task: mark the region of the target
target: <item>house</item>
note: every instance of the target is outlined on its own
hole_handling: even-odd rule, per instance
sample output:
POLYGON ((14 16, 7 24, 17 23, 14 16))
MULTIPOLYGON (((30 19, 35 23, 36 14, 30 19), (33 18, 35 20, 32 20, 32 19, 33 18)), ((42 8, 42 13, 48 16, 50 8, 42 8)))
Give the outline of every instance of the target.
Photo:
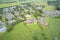
POLYGON ((13 12, 18 16, 19 14, 19 10, 18 12, 16 11, 13 12))
POLYGON ((31 15, 27 14, 25 16, 26 18, 30 18, 31 15))
POLYGON ((15 18, 14 20, 9 20, 8 23, 11 24, 16 22, 15 18))
POLYGON ((40 6, 39 7, 35 7, 37 8, 35 9, 42 10, 42 7, 40 6))
POLYGON ((60 15, 60 11, 55 10, 57 11, 44 11, 46 10, 43 11, 46 16, 49 17, 55 17, 60 15))
POLYGON ((4 8, 3 11, 3 13, 8 13, 9 11, 9 9, 8 8, 4 8))
POLYGON ((7 30, 5 22, 0 22, 0 32, 6 32, 7 30))
POLYGON ((36 12, 30 7, 28 7, 29 11, 31 11, 32 13, 36 12))
POLYGON ((24 9, 24 12, 28 12, 29 10, 28 9, 24 9))
POLYGON ((48 24, 44 18, 42 16, 39 20, 41 25, 46 25, 47 27, 48 24))
POLYGON ((24 16, 26 16, 26 20, 24 21, 27 25, 32 23, 36 23, 38 21, 34 18, 31 18, 31 15, 27 14, 24 16))
POLYGON ((14 16, 12 13, 8 13, 7 15, 6 13, 5 19, 11 20, 14 16))
POLYGON ((27 19, 25 22, 27 25, 33 23, 35 24, 37 21, 36 19, 27 19))
POLYGON ((22 7, 26 7, 27 6, 23 4, 19 5, 22 7))

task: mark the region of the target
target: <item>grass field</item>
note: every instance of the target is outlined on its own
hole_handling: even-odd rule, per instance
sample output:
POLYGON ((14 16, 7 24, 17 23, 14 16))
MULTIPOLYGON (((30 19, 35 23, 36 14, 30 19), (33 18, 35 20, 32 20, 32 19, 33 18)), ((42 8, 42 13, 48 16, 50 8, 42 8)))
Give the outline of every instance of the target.
POLYGON ((48 4, 46 2, 34 1, 25 1, 27 2, 23 1, 22 2, 10 3, 8 3, 0 4, 0 8, 3 8, 12 6, 19 5, 23 3, 30 3, 35 4, 42 5, 46 6, 48 4))
POLYGON ((59 38, 60 37, 59 34, 60 36, 59 32, 60 34, 59 28, 60 30, 60 21, 59 23, 60 19, 58 18, 50 18, 49 20, 48 18, 49 25, 47 26, 42 27, 42 30, 41 27, 39 24, 31 24, 27 26, 28 25, 26 25, 22 22, 19 23, 15 25, 13 30, 10 32, 8 32, 4 33, 0 39, 1 40, 54 40, 55 36, 57 36, 58 38, 58 40, 60 40, 59 38))
MULTIPOLYGON (((12 31, 11 32, 7 32, 2 34, 3 33, 0 33, 1 37, 0 35, 0 40, 55 40, 55 37, 59 38, 57 39, 60 40, 60 18, 48 18, 48 20, 47 20, 49 24, 48 26, 42 26, 39 24, 38 23, 34 24, 33 23, 29 25, 25 25, 24 22, 21 22, 17 24, 14 26, 12 27, 14 27, 12 31)), ((7 4, 0 4, 0 8, 12 6, 16 5, 20 5, 20 3, 9 3, 7 4)), ((46 6, 45 10, 50 10, 48 11, 52 10, 56 10, 55 9, 54 7, 50 8, 51 7, 46 4, 47 3, 40 3, 40 4, 38 3, 39 6, 41 4, 42 5, 42 4, 46 6)), ((26 3, 26 2, 25 1, 25 3, 26 3)))

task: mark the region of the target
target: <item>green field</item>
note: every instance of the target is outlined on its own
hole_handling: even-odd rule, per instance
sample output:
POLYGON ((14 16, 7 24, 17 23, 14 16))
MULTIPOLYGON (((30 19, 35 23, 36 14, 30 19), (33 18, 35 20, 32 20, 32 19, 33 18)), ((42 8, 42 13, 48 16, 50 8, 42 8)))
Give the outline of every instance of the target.
POLYGON ((54 40, 55 36, 59 39, 57 40, 60 40, 59 36, 60 38, 59 34, 60 36, 59 32, 60 34, 59 28, 60 30, 60 21, 59 23, 60 19, 58 18, 50 18, 49 20, 48 18, 49 25, 47 26, 43 26, 41 30, 41 26, 38 24, 31 24, 27 26, 28 25, 26 25, 22 22, 19 23, 15 25, 13 30, 11 32, 7 32, 2 35, 0 39, 1 40, 54 40))
MULTIPOLYGON (((13 28, 12 31, 9 32, 5 32, 5 33, 0 33, 0 40, 56 40, 55 38, 57 38, 57 40, 60 40, 60 18, 54 18, 54 17, 48 18, 44 14, 45 17, 44 18, 46 17, 47 18, 48 25, 46 26, 43 25, 43 26, 39 23, 39 21, 37 23, 34 24, 34 23, 31 23, 31 24, 27 25, 24 22, 20 22, 15 24, 14 26, 12 26, 13 28)), ((46 10, 46 11, 53 11, 54 12, 55 11, 55 7, 54 6, 51 6, 46 3, 46 2, 38 2, 39 1, 31 2, 31 1, 26 1, 27 2, 5 3, 5 4, 0 4, 0 8, 10 7, 10 6, 19 6, 20 4, 22 4, 22 3, 31 3, 31 4, 37 4, 37 5, 41 5, 46 7, 44 7, 44 10, 46 10)), ((33 19, 33 18, 35 18, 35 16, 33 16, 32 12, 31 15, 32 15, 31 18, 33 19)), ((9 25, 7 25, 9 30, 9 29, 10 26, 9 25)), ((16 17, 18 19, 18 18, 16 17)), ((37 13, 37 12, 36 12, 37 13)), ((39 16, 40 17, 40 16, 39 16)), ((4 18, 3 19, 4 19, 4 18)), ((38 20, 38 19, 37 19, 38 20)), ((7 31, 8 31, 8 30, 7 31)))

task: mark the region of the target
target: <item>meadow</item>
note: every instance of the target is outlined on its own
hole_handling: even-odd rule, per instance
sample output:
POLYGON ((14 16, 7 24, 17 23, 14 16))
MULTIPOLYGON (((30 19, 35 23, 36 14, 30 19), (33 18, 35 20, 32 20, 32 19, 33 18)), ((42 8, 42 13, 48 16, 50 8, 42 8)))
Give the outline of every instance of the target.
MULTIPOLYGON (((51 18, 47 18, 48 25, 46 26, 40 26, 42 25, 38 23, 38 22, 34 24, 35 23, 32 23, 28 25, 27 26, 24 22, 20 22, 13 26, 11 27, 13 27, 12 31, 3 33, 0 33, 0 40, 56 40, 57 37, 57 40, 60 40, 60 30, 59 32, 60 28, 60 18, 57 18, 53 17, 51 18)), ((43 5, 47 7, 44 8, 44 10, 55 11, 55 7, 47 5, 47 3, 43 3, 43 2, 39 4, 40 3, 35 2, 39 5, 43 5)), ((12 3, 4 4, 0 4, 1 5, 0 8, 12 6, 16 5, 20 5, 21 3, 25 3, 23 2, 19 3, 12 3)), ((33 2, 32 4, 34 4, 33 2)), ((8 25, 8 27, 9 27, 9 26, 8 25)))

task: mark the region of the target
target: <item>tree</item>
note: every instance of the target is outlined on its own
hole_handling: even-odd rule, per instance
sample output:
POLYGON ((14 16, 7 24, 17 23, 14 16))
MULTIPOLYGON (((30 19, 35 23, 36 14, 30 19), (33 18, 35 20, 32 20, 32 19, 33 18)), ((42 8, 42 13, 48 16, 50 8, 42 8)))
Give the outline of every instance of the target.
POLYGON ((60 0, 55 0, 57 1, 49 1, 47 2, 49 6, 50 5, 55 6, 56 10, 60 10, 60 0))

